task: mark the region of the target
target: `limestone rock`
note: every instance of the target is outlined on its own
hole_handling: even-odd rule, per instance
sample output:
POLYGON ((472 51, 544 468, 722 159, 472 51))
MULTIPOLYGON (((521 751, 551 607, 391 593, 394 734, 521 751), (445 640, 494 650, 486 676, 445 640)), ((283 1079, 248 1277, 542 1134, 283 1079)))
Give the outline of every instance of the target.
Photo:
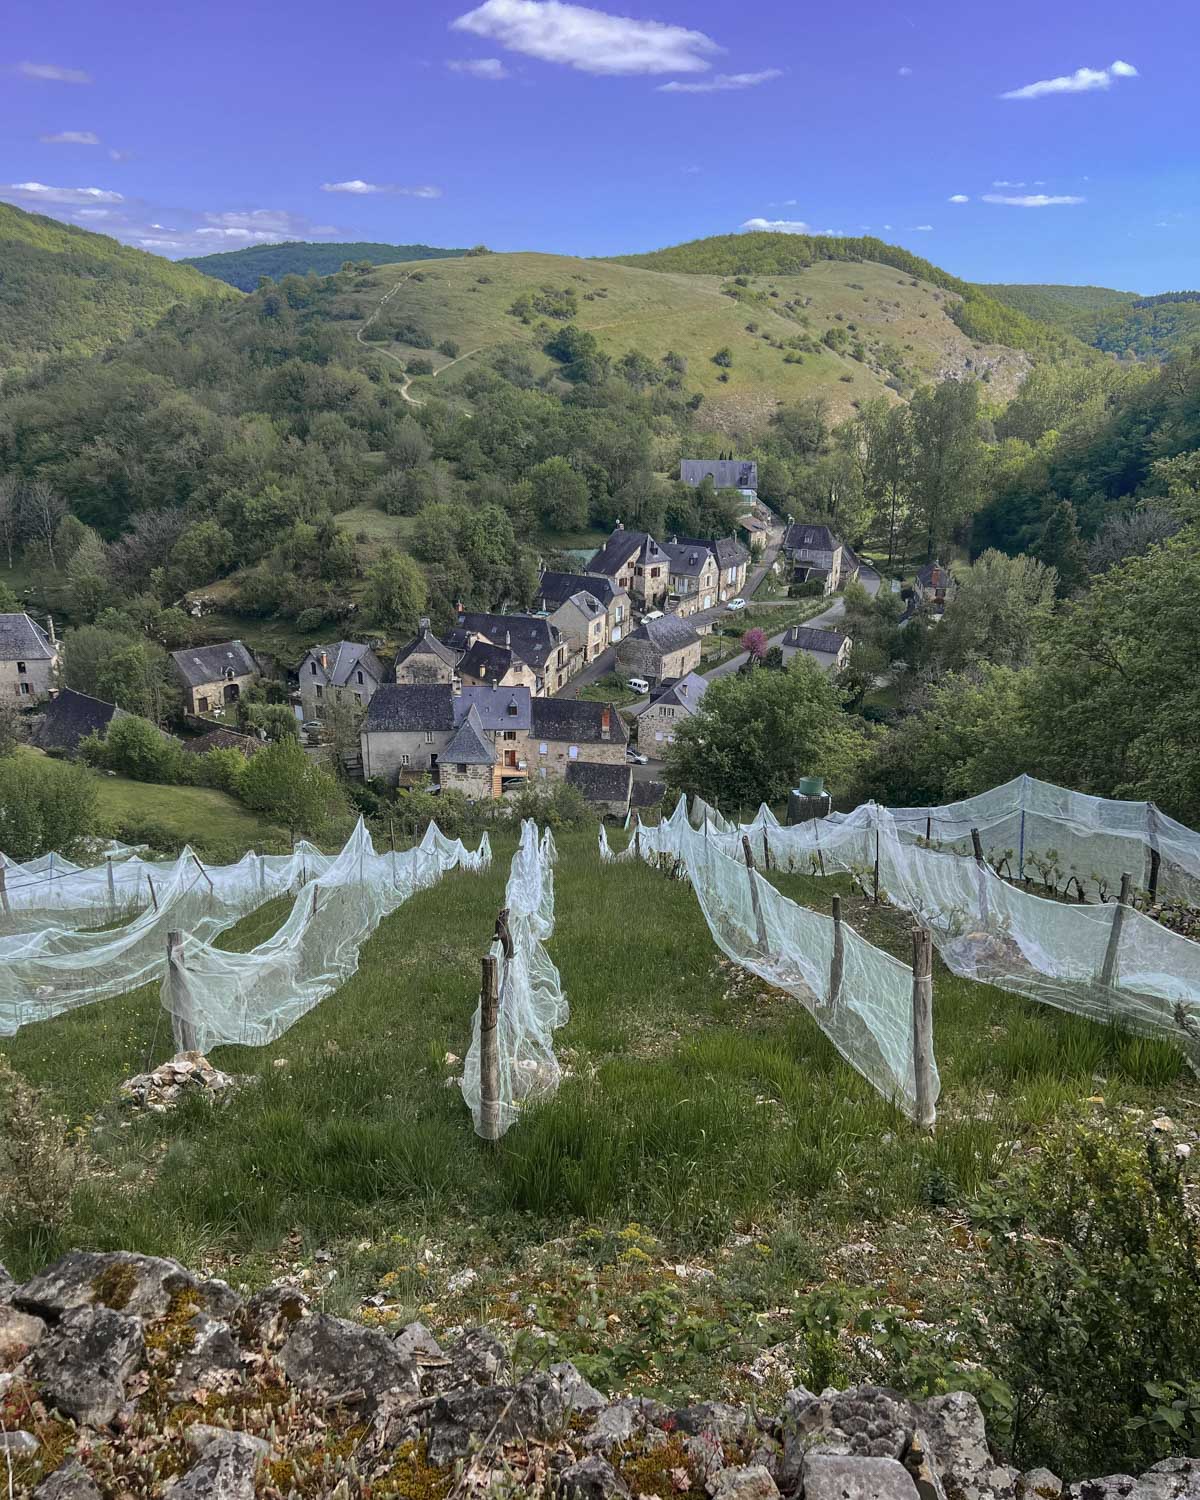
POLYGON ((0 1262, 0 1305, 4 1305, 11 1300, 12 1294, 16 1291, 17 1284, 11 1276, 2 1262, 0 1262))
POLYGON ((192 1337, 191 1345, 182 1355, 172 1385, 176 1399, 184 1400, 198 1387, 217 1389, 225 1375, 240 1370, 241 1353, 233 1337, 230 1325, 222 1320, 211 1318, 204 1313, 199 1313, 190 1321, 189 1330, 192 1337))
POLYGON ((808 1455, 803 1464, 804 1500, 917 1500, 917 1492, 912 1479, 902 1464, 893 1457, 876 1457, 824 1453, 808 1455))
POLYGON ((239 1332, 244 1342, 256 1349, 277 1350, 288 1340, 300 1322, 309 1314, 309 1303, 307 1297, 295 1287, 273 1286, 253 1294, 243 1305, 237 1319, 239 1332))
POLYGON ((666 1435, 657 1424, 667 1416, 667 1408, 651 1398, 632 1397, 621 1399, 608 1405, 599 1415, 596 1421, 584 1436, 582 1446, 589 1452, 607 1453, 635 1442, 659 1444, 666 1441, 666 1435))
POLYGON ((511 1362, 504 1348, 489 1330, 480 1328, 467 1331, 447 1352, 450 1363, 446 1378, 446 1389, 454 1389, 469 1386, 494 1386, 505 1382, 511 1375, 511 1362))
POLYGON ((430 1463, 439 1466, 467 1456, 489 1438, 496 1447, 517 1439, 546 1441, 563 1433, 570 1413, 567 1394, 573 1380, 582 1381, 573 1365, 565 1366, 570 1376, 565 1380, 548 1370, 529 1377, 515 1388, 498 1386, 469 1388, 438 1398, 429 1426, 428 1454, 430 1463))
POLYGON ((774 1480, 767 1468, 761 1465, 749 1465, 722 1468, 708 1489, 714 1500, 778 1500, 779 1492, 774 1480))
POLYGON ((921 1500, 947 1500, 946 1492, 934 1459, 930 1442, 924 1431, 918 1429, 913 1436, 903 1462, 914 1482, 921 1500))
POLYGON ((1164 1459, 1156 1464, 1138 1480, 1134 1500, 1196 1500, 1200 1495, 1200 1459, 1183 1457, 1164 1459))
POLYGON ((752 1425, 749 1413, 745 1410, 725 1403, 708 1401, 694 1404, 675 1410, 672 1414, 676 1428, 683 1433, 696 1436, 713 1435, 723 1443, 738 1443, 749 1435, 752 1425))
POLYGON ((243 1434, 229 1433, 206 1444, 197 1462, 168 1490, 170 1500, 255 1500, 255 1474, 261 1455, 254 1441, 243 1434))
POLYGON ((175 1260, 121 1252, 103 1253, 73 1250, 17 1290, 13 1297, 14 1305, 27 1312, 55 1320, 75 1308, 96 1304, 150 1321, 167 1313, 173 1292, 197 1285, 190 1273, 175 1260))
POLYGON ((243 1304, 243 1298, 226 1282, 219 1279, 210 1279, 199 1283, 196 1289, 200 1304, 204 1311, 214 1318, 230 1320, 238 1313, 243 1304))
POLYGON ((31 1433, 22 1430, 8 1431, 0 1430, 0 1455, 11 1457, 26 1457, 36 1453, 40 1446, 39 1439, 31 1433))
POLYGON ((150 1072, 130 1077, 119 1086, 118 1096, 122 1102, 132 1107, 162 1114, 177 1105, 186 1093, 198 1093, 214 1098, 238 1086, 244 1080, 225 1073, 215 1067, 199 1052, 189 1051, 178 1054, 150 1072))
POLYGON ((1057 1500, 1064 1488, 1062 1480, 1051 1471, 1044 1468, 1035 1468, 1020 1475, 1016 1486, 1017 1500, 1057 1500))
POLYGON ((629 1500, 630 1491, 622 1479, 605 1459, 596 1454, 566 1467, 558 1478, 557 1493, 563 1500, 629 1500))
POLYGON ((81 1464, 72 1458, 42 1482, 33 1493, 33 1500, 101 1500, 101 1493, 81 1464))
POLYGON ((394 1337, 393 1342, 399 1353, 420 1363, 439 1361, 446 1358, 440 1345, 423 1323, 417 1321, 408 1324, 394 1337))
POLYGON ((863 1385, 840 1393, 833 1391, 806 1400, 801 1392, 789 1393, 782 1422, 783 1450, 777 1474, 778 1485, 786 1492, 797 1488, 806 1455, 819 1454, 899 1460, 907 1449, 916 1424, 912 1404, 886 1389, 863 1385))
POLYGON ((46 1325, 42 1319, 21 1312, 9 1304, 0 1304, 0 1371, 13 1370, 37 1344, 45 1331, 46 1325))
POLYGON ((1066 1493, 1070 1500, 1126 1500, 1134 1495, 1138 1488, 1138 1480, 1129 1474, 1117 1474, 1081 1481, 1069 1486, 1066 1493))
POLYGON ((194 1423, 187 1428, 184 1434, 185 1441, 192 1450, 199 1455, 203 1455, 212 1443, 233 1440, 242 1446, 247 1447, 257 1458, 265 1458, 271 1453, 270 1444, 263 1439, 244 1433, 232 1433, 227 1429, 204 1423, 194 1423))
POLYGON ((32 1357, 32 1376, 41 1382, 46 1400, 82 1425, 103 1426, 110 1422, 125 1400, 124 1383, 143 1362, 145 1350, 140 1319, 102 1307, 76 1307, 65 1316, 57 1330, 40 1342, 32 1357))
POLYGON ((984 1418, 976 1398, 965 1392, 955 1392, 928 1399, 917 1407, 919 1425, 930 1441, 933 1464, 948 1492, 955 1494, 957 1500, 1016 1500, 1017 1470, 997 1463, 993 1460, 987 1440, 984 1418))
POLYGON ((373 1413, 386 1393, 396 1391, 420 1394, 416 1365, 397 1351, 392 1341, 384 1333, 320 1312, 301 1321, 279 1353, 279 1362, 289 1382, 305 1390, 318 1392, 334 1398, 361 1389, 365 1394, 364 1409, 373 1413))
POLYGON ((568 1412, 589 1415, 603 1410, 607 1403, 607 1398, 590 1384, 571 1362, 561 1362, 549 1367, 548 1374, 560 1384, 564 1404, 568 1412))

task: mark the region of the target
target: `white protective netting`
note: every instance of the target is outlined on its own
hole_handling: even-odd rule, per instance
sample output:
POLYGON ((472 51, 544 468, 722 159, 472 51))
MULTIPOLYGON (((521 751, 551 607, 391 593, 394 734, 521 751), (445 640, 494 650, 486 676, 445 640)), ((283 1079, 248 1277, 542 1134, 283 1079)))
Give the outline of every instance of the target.
MULTIPOLYGON (((800 1001, 846 1061, 914 1120, 918 1115, 913 1018, 912 968, 863 940, 844 922, 840 924, 841 962, 835 962, 837 928, 831 918, 794 903, 739 858, 741 834, 709 809, 706 834, 703 812, 697 829, 682 798, 673 815, 653 828, 637 824, 625 851, 613 853, 602 825, 599 846, 604 862, 640 856, 651 862, 667 862, 690 881, 714 939, 729 958, 800 1001)), ((930 1124, 939 1086, 935 1062, 931 1065, 929 1109, 921 1123, 930 1124)))
POLYGON ((7 866, 10 927, 0 939, 0 1036, 14 1034, 20 1027, 87 1004, 127 992, 162 975, 168 931, 185 930, 210 941, 268 900, 288 892, 333 861, 310 845, 301 844, 288 856, 247 855, 231 866, 204 866, 189 849, 171 862, 147 862, 134 857, 112 867, 81 869, 56 862, 52 877, 48 858, 41 871, 22 865, 22 878, 13 882, 14 865, 7 866), (108 931, 96 930, 113 922, 124 922, 108 931))
POLYGON ((981 866, 969 856, 906 840, 890 810, 869 804, 847 815, 785 827, 760 816, 735 835, 710 835, 710 839, 733 852, 745 833, 756 858, 777 868, 815 875, 848 873, 871 890, 878 859, 880 895, 929 927, 943 960, 951 971, 1105 1023, 1114 1022, 1139 1033, 1165 1038, 1179 1045, 1193 1067, 1200 1068, 1200 946, 1134 909, 1112 902, 1084 905, 1042 897, 1002 879, 986 860, 981 866))
POLYGON ((486 834, 474 853, 430 824, 418 847, 402 852, 377 854, 362 820, 340 853, 299 891, 288 917, 272 937, 246 953, 219 950, 200 930, 187 930, 162 982, 162 1003, 171 1015, 177 1045, 206 1051, 220 1044, 264 1045, 278 1038, 305 1014, 347 981, 357 968, 360 949, 382 920, 417 891, 433 885, 452 869, 481 870, 491 863, 490 845, 486 834))
POLYGON ((553 1032, 567 1022, 569 1010, 559 974, 544 945, 554 930, 554 843, 548 828, 540 841, 535 822, 527 819, 522 825, 520 842, 512 862, 505 895, 508 928, 513 950, 510 957, 498 938, 490 951, 496 960, 499 997, 497 1047, 499 1060, 497 1100, 493 1119, 486 1120, 481 1084, 481 1005, 475 1009, 471 1044, 466 1055, 461 1088, 478 1134, 493 1140, 512 1126, 524 1106, 555 1093, 562 1074, 553 1049, 553 1032))
POLYGON ((976 796, 943 806, 888 809, 903 840, 926 840, 935 849, 971 854, 971 829, 978 829, 987 860, 1010 876, 1074 891, 1077 883, 1089 897, 1107 897, 1119 890, 1121 875, 1128 872, 1139 889, 1155 888, 1159 896, 1200 904, 1200 836, 1160 811, 1153 803, 1112 800, 1085 795, 1025 775, 976 796))

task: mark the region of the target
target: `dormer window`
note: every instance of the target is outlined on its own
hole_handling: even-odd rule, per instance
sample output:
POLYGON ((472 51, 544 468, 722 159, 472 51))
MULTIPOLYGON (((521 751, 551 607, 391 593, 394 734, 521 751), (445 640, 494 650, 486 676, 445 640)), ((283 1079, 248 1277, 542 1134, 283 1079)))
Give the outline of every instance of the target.
POLYGON ((358 684, 364 684, 364 676, 361 670, 356 673, 357 679, 358 684))
POLYGON ((25 675, 27 668, 25 661, 17 661, 17 668, 18 674, 25 675))
POLYGON ((310 662, 310 672, 314 677, 317 673, 317 665, 315 661, 310 662))

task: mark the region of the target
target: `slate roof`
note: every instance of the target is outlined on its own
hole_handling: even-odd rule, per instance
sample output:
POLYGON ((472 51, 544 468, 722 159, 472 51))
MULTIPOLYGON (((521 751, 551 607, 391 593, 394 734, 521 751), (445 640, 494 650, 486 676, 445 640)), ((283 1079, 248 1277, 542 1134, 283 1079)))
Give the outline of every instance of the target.
POLYGON ((458 729, 438 758, 449 763, 491 765, 495 763, 495 751, 493 745, 485 738, 483 724, 477 707, 471 703, 458 729))
POLYGON ((610 578, 605 576, 550 570, 544 570, 541 575, 537 597, 541 604, 551 612, 579 591, 586 591, 594 595, 606 609, 611 605, 618 591, 610 578))
POLYGON ((626 530, 619 522, 608 540, 592 557, 587 566, 587 571, 614 578, 629 561, 640 555, 649 562, 666 560, 657 542, 647 533, 635 530, 626 530))
POLYGON ((414 655, 418 654, 435 656, 449 666, 455 667, 460 653, 434 636, 425 622, 415 639, 402 649, 395 659, 395 665, 399 665, 414 655))
POLYGON ((531 721, 531 704, 540 700, 535 700, 526 686, 491 686, 464 686, 454 700, 454 721, 456 725, 462 722, 472 708, 476 709, 484 730, 529 730, 531 721))
POLYGON ((550 656, 559 648, 560 640, 558 629, 543 618, 525 614, 504 614, 463 612, 458 615, 458 625, 461 630, 484 637, 495 645, 508 647, 518 659, 539 670, 544 668, 550 656))
POLYGON ((722 570, 750 563, 750 550, 734 536, 716 539, 711 545, 719 567, 722 570))
POLYGON ((576 743, 628 743, 628 731, 614 705, 580 699, 534 698, 531 704, 531 735, 539 739, 565 741, 576 743), (608 713, 609 733, 604 735, 604 717, 608 713))
POLYGON ((941 573, 944 581, 949 581, 949 571, 939 562, 935 561, 926 564, 919 569, 916 574, 917 581, 927 588, 933 586, 935 572, 941 573))
POLYGON ((576 608, 586 619, 591 620, 604 616, 606 612, 605 606, 595 595, 588 591, 581 590, 571 596, 567 602, 573 604, 576 608))
POLYGON ((455 698, 451 684, 386 684, 378 689, 369 702, 363 726, 365 732, 406 732, 430 730, 453 730, 456 722, 454 710, 455 698))
POLYGON ((568 765, 565 777, 568 784, 575 786, 588 801, 629 804, 632 782, 632 767, 628 764, 610 764, 576 761, 568 765))
POLYGON ((642 621, 626 640, 647 640, 658 653, 663 654, 681 649, 699 641, 698 635, 678 616, 666 615, 659 619, 642 621))
POLYGON ((330 645, 314 645, 306 654, 301 664, 314 657, 319 664, 323 652, 328 664, 325 670, 330 683, 335 686, 349 686, 352 675, 360 668, 371 675, 377 683, 382 683, 385 675, 382 665, 371 648, 363 643, 340 641, 330 645))
POLYGON ((458 669, 461 676, 484 679, 489 683, 502 681, 513 666, 513 653, 509 648, 494 645, 484 640, 477 640, 469 646, 460 660, 458 669))
POLYGON ((115 705, 70 689, 62 689, 45 707, 36 728, 34 738, 41 749, 56 749, 73 755, 80 740, 93 733, 103 734, 112 720, 124 712, 115 705))
POLYGON ((698 708, 708 686, 708 680, 696 673, 689 673, 681 678, 668 678, 651 691, 650 702, 644 712, 661 704, 678 706, 693 714, 698 708))
POLYGON ((785 634, 784 645, 799 649, 836 655, 848 637, 844 632, 805 626, 793 626, 785 634))
POLYGON ((699 576, 707 565, 710 555, 708 543, 698 542, 681 542, 677 538, 663 545, 663 550, 670 559, 670 570, 673 575, 699 576))
POLYGON ((2 613, 0 617, 0 660, 7 661, 52 659, 56 652, 45 631, 25 613, 2 613))
POLYGON ((810 551, 834 551, 840 544, 828 526, 808 523, 795 523, 787 529, 784 540, 785 549, 789 551, 803 550, 810 551))
POLYGON ((240 639, 212 645, 189 647, 170 653, 188 686, 196 687, 225 678, 227 671, 232 670, 234 677, 257 674, 259 668, 253 656, 240 639))
POLYGON ((263 748, 264 742, 254 736, 236 732, 224 727, 217 727, 197 737, 181 741, 182 749, 190 753, 200 755, 214 749, 236 749, 248 758, 263 748))
POLYGON ((711 476, 716 488, 758 489, 757 462, 732 459, 683 459, 680 468, 680 479, 686 484, 698 486, 705 477, 711 476))
POLYGON ((644 808, 658 805, 662 802, 666 794, 666 785, 663 781, 651 780, 641 780, 635 779, 632 784, 631 795, 631 806, 635 808, 644 808))

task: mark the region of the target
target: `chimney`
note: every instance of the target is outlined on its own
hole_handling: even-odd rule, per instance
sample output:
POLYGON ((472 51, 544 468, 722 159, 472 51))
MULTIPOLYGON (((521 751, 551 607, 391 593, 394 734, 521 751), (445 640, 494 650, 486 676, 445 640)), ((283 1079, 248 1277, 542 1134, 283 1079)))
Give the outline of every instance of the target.
POLYGON ((322 650, 320 654, 320 662, 323 671, 327 671, 328 665, 328 660, 326 651, 322 650))
POLYGON ((419 635, 422 637, 429 635, 431 623, 429 617, 421 617, 418 622, 419 628, 419 635))
POLYGON ((618 517, 615 527, 615 531, 623 531, 624 529, 623 523, 618 517))
POLYGON ((601 733, 602 739, 606 740, 610 739, 611 731, 611 710, 606 704, 603 708, 601 718, 601 733))
POLYGON ((505 645, 506 649, 511 649, 511 632, 506 629, 505 636, 505 645))
POLYGON ((49 640, 53 644, 57 644, 57 637, 56 637, 54 620, 52 615, 47 615, 47 632, 49 640))

